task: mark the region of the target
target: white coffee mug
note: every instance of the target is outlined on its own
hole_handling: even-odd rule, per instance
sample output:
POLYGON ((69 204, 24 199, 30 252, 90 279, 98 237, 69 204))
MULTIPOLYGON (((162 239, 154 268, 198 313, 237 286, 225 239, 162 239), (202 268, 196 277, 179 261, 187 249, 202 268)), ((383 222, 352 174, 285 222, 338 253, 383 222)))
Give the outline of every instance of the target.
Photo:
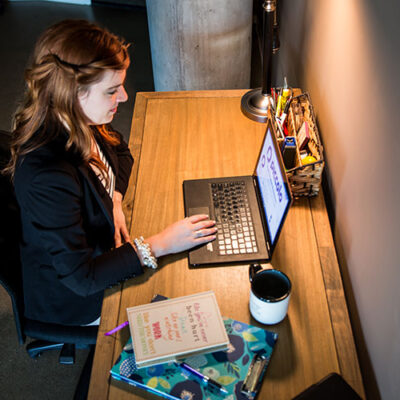
POLYGON ((250 311, 252 316, 259 322, 265 324, 276 324, 282 321, 285 317, 287 313, 289 301, 291 293, 291 283, 289 278, 281 271, 273 269, 264 269, 258 264, 251 264, 249 268, 249 279, 251 283, 250 302, 250 311))

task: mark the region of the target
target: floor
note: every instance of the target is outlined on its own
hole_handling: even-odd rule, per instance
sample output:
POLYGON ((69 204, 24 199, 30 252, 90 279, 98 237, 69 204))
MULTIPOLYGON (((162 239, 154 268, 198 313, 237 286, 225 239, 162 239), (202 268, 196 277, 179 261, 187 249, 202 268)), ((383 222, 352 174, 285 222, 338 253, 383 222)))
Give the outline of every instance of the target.
MULTIPOLYGON (((22 95, 24 86, 23 73, 36 38, 47 26, 66 18, 82 18, 94 21, 122 37, 131 44, 130 50, 132 63, 127 75, 126 89, 130 97, 128 102, 119 107, 119 112, 113 124, 114 128, 118 130, 128 139, 130 129, 135 93, 139 91, 153 91, 153 82, 149 41, 145 8, 141 7, 82 6, 69 4, 34 1, 6 2, 0 11, 0 100, 0 129, 8 131, 11 129, 11 117, 22 95)), ((37 360, 30 359, 23 346, 18 345, 10 301, 6 292, 0 287, 0 355, 2 362, 0 373, 0 398, 9 400, 18 399, 32 400, 41 399, 71 400, 87 355, 86 350, 77 350, 77 358, 75 364, 71 366, 59 365, 58 360, 58 353, 53 351, 43 355, 37 360)))

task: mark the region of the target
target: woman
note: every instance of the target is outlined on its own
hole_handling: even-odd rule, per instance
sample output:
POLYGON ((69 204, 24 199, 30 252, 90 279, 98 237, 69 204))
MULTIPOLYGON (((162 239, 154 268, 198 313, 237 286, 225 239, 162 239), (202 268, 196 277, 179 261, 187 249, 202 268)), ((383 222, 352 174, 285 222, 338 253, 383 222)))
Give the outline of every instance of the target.
POLYGON ((128 99, 123 85, 129 63, 127 46, 111 33, 84 20, 66 20, 47 29, 37 41, 31 67, 26 70, 27 88, 24 101, 15 116, 12 144, 12 157, 6 171, 12 175, 22 220, 21 258, 22 262, 26 317, 40 321, 71 325, 98 324, 104 289, 123 280, 142 274, 145 267, 157 268, 157 258, 167 254, 179 252, 215 239, 216 228, 206 215, 198 215, 179 221, 152 237, 130 240, 122 208, 122 199, 127 187, 133 161, 123 137, 109 126, 120 104, 128 99))

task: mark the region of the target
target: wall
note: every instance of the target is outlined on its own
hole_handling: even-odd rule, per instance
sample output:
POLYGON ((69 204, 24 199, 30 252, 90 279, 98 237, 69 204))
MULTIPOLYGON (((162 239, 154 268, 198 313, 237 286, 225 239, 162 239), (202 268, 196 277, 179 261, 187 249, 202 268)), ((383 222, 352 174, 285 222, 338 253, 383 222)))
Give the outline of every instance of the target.
POLYGON ((400 138, 398 133, 400 125, 399 96, 400 89, 399 68, 400 30, 399 24, 400 6, 398 1, 358 0, 278 0, 281 13, 281 48, 276 64, 276 82, 281 85, 283 75, 287 76, 291 85, 297 85, 309 91, 316 111, 327 162, 328 180, 333 208, 333 229, 359 352, 364 381, 369 398, 397 399, 400 388, 399 370, 400 366, 400 225, 399 211, 400 199, 400 138))
POLYGON ((230 0, 228 8, 226 0, 146 0, 155 90, 160 91, 222 89, 248 88, 250 84, 251 62, 251 37, 253 0, 230 0))

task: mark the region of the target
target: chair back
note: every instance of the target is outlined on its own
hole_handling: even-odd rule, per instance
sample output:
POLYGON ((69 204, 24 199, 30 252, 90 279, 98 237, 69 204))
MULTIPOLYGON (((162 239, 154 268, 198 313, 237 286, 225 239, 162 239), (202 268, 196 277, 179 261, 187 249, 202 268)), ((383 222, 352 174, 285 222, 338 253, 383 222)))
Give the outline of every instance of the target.
MULTIPOLYGON (((20 260, 19 247, 21 225, 18 205, 15 196, 13 186, 8 176, 0 174, 0 253, 1 257, 0 268, 0 282, 8 293, 11 299, 18 337, 19 343, 24 344, 25 338, 23 327, 23 312, 24 308, 23 304, 22 272, 20 260)), ((10 134, 0 130, 0 170, 6 165, 10 157, 10 134)))

